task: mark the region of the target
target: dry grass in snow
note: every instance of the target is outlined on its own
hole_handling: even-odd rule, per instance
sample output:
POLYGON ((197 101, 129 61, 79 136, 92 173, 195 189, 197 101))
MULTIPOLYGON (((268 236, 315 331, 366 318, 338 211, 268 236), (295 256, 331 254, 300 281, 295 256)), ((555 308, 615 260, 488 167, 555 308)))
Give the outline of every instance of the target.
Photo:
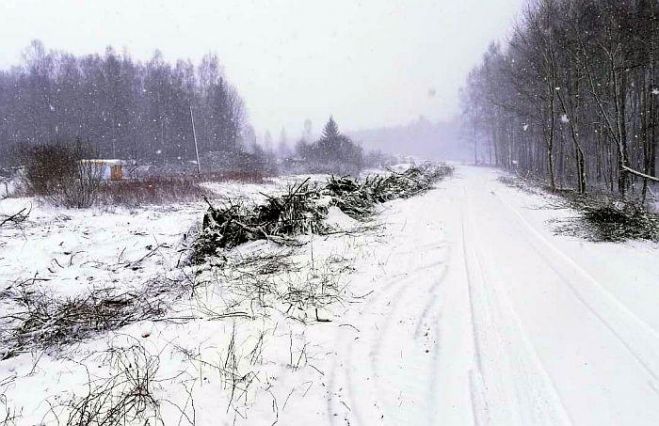
MULTIPOLYGON (((90 213, 36 206, 22 227, 1 228, 4 237, 0 245, 0 277, 5 285, 0 294, 4 359, 0 364, 0 417, 5 406, 8 419, 17 418, 17 424, 229 424, 243 421, 257 424, 278 422, 302 398, 321 399, 327 397, 327 334, 351 325, 341 322, 342 313, 364 300, 382 272, 364 266, 373 263, 371 247, 388 243, 375 222, 365 225, 346 215, 336 206, 329 206, 323 219, 326 235, 298 235, 301 246, 284 247, 267 240, 253 241, 226 250, 200 264, 187 264, 193 231, 203 204, 196 203, 137 209, 94 210, 90 213)), ((289 181, 266 185, 208 184, 215 192, 215 201, 234 199, 236 194, 257 202, 276 194, 285 194, 289 181)), ((3 213, 30 200, 13 199, 0 202, 3 213)))

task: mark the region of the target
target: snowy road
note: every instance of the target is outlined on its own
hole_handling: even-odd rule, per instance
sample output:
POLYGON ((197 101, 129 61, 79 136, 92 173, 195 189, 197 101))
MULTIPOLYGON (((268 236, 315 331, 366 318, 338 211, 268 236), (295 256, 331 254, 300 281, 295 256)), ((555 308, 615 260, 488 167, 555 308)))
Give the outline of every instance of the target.
POLYGON ((374 254, 387 279, 374 285, 375 293, 342 320, 351 327, 342 327, 334 343, 335 356, 329 377, 328 415, 330 424, 368 425, 372 424, 583 425, 650 425, 659 423, 659 296, 659 251, 656 244, 598 244, 553 235, 547 220, 567 213, 541 207, 545 198, 508 187, 496 180, 496 171, 459 167, 455 177, 442 183, 438 189, 417 198, 392 203, 387 213, 389 242, 374 254))

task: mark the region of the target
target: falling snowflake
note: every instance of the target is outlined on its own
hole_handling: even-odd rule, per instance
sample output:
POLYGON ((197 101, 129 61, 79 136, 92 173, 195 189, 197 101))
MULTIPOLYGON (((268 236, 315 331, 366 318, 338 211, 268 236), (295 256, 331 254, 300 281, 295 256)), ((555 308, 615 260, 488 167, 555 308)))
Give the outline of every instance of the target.
POLYGON ((160 149, 156 151, 156 154, 160 155, 162 153, 162 149, 161 151, 160 149))
POLYGON ((659 88, 655 88, 652 90, 652 94, 656 96, 657 95, 659 95, 659 88))
POLYGON ((567 115, 566 114, 562 114, 561 117, 561 122, 564 123, 569 123, 570 121, 567 115))
POLYGON ((527 131, 529 127, 529 126, 530 125, 526 124, 524 125, 523 126, 523 131, 527 131))

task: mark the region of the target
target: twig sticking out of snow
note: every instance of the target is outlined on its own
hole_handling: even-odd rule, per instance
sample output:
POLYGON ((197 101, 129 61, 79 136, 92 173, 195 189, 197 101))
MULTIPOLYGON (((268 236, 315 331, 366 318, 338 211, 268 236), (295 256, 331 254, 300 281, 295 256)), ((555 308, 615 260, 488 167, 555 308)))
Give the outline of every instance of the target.
POLYGON ((14 382, 17 376, 13 375, 11 376, 0 379, 0 425, 5 426, 16 425, 17 420, 20 415, 18 411, 12 408, 10 404, 5 395, 5 392, 8 386, 14 382))
MULTIPOLYGON (((65 425, 118 426, 129 424, 153 425, 166 423, 161 410, 165 402, 174 405, 171 401, 162 398, 163 383, 174 380, 159 375, 160 357, 150 353, 136 340, 132 345, 125 347, 111 347, 105 355, 105 364, 111 367, 108 375, 97 379, 88 371, 88 389, 85 395, 73 397, 57 407, 52 407, 51 414, 59 421, 59 416, 55 411, 61 411, 60 415, 66 419, 65 425)), ((194 424, 194 404, 187 404, 183 407, 175 405, 180 414, 178 424, 194 424)), ((186 388, 190 399, 193 394, 186 388)))
POLYGON ((26 207, 13 214, 9 215, 0 215, 0 228, 8 224, 12 224, 15 226, 19 227, 28 219, 31 209, 26 207))
POLYGON ((5 293, 5 297, 11 297, 23 307, 22 311, 3 316, 0 320, 10 326, 0 329, 0 339, 3 343, 4 354, 0 354, 0 359, 6 359, 34 348, 52 347, 58 344, 76 342, 98 332, 116 329, 133 322, 161 317, 165 311, 165 293, 155 283, 145 286, 142 294, 128 293, 114 294, 109 290, 96 290, 85 296, 61 300, 53 298, 44 293, 31 292, 21 288, 13 296, 5 293))

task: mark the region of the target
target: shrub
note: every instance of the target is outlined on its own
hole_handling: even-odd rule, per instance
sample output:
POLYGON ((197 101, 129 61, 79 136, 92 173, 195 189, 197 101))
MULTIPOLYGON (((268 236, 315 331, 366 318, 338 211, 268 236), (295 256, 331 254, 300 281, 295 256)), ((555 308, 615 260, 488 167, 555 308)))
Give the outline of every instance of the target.
POLYGON ((97 198, 102 176, 102 167, 96 163, 83 161, 91 151, 81 144, 79 140, 73 145, 57 143, 27 147, 22 150, 21 161, 23 172, 24 183, 29 193, 42 197, 53 205, 78 208, 86 208, 94 204, 97 198))
POLYGON ((201 201, 208 192, 201 187, 192 177, 158 177, 154 176, 138 180, 127 180, 107 183, 100 187, 98 203, 105 205, 124 205, 129 206, 150 205, 159 205, 180 202, 188 202, 201 201))
POLYGON ((204 188, 199 184, 207 182, 226 182, 231 181, 245 183, 264 183, 264 177, 260 172, 248 171, 237 171, 233 172, 218 172, 198 174, 160 175, 148 175, 139 179, 131 179, 104 183, 100 186, 97 203, 101 205, 123 205, 127 206, 156 205, 203 201, 204 197, 211 197, 212 191, 204 188))

